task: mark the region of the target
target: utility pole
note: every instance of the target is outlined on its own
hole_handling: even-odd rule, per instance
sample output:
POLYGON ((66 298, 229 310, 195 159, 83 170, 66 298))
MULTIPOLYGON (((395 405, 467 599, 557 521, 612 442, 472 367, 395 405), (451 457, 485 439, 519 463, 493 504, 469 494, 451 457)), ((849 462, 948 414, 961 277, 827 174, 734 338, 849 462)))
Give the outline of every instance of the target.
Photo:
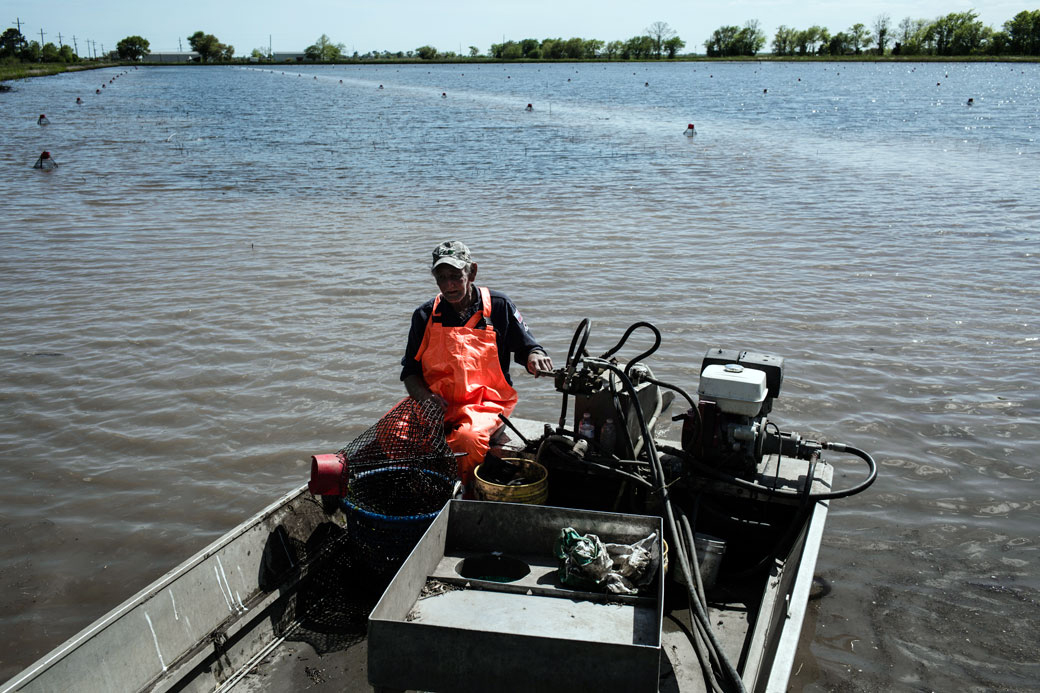
POLYGON ((40 43, 41 51, 44 44, 44 32, 41 27, 40 33, 41 39, 40 43))
POLYGON ((20 18, 16 18, 16 24, 18 29, 19 35, 21 32, 21 25, 20 18))
POLYGON ((58 33, 59 45, 59 51, 62 47, 63 48, 62 40, 62 36, 61 32, 58 33))
POLYGON ((178 37, 178 46, 179 52, 183 52, 182 42, 180 37, 178 37))
POLYGON ((78 55, 78 46, 76 37, 73 34, 72 39, 74 42, 74 52, 77 57, 78 55))

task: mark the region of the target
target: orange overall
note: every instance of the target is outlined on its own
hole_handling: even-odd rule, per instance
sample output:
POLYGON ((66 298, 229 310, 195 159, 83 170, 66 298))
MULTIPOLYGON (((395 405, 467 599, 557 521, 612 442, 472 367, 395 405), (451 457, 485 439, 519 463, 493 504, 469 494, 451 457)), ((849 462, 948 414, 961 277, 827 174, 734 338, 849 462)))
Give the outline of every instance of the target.
POLYGON ((445 416, 447 444, 455 453, 468 453, 459 459, 460 478, 467 487, 471 485, 475 467, 481 464, 489 448, 490 435, 502 425, 498 413, 510 415, 518 399, 515 390, 505 379, 499 359, 495 332, 491 322, 491 299, 489 289, 480 287, 483 311, 476 313, 462 327, 446 327, 432 320, 435 315, 439 316, 440 295, 435 299, 422 342, 414 358, 421 363, 424 380, 432 392, 444 398, 447 403, 445 416), (482 317, 487 325, 483 328, 476 327, 482 317))

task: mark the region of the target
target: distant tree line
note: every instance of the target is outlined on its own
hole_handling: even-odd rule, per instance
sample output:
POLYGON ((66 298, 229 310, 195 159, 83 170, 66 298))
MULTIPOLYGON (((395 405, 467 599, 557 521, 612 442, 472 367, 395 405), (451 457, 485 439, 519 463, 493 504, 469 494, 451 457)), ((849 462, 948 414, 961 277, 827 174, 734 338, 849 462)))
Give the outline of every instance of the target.
POLYGON ((42 43, 35 41, 27 41, 18 29, 12 27, 5 30, 0 36, 0 61, 7 63, 33 62, 70 63, 78 62, 79 58, 73 50, 72 46, 67 45, 57 46, 53 42, 42 43))
MULTIPOLYGON (((772 39, 772 54, 777 57, 883 55, 910 56, 1040 56, 1040 9, 1020 12, 996 30, 983 24, 974 10, 951 13, 933 20, 905 18, 894 28, 888 14, 878 15, 869 27, 860 22, 835 33, 817 24, 802 30, 781 25, 772 39)), ((647 60, 676 58, 687 43, 665 22, 658 20, 645 29, 645 33, 625 40, 607 41, 577 37, 511 40, 492 45, 484 57, 477 46, 469 46, 468 55, 440 51, 428 44, 406 52, 377 51, 346 56, 344 43, 335 43, 324 33, 303 52, 307 61, 330 62, 349 60, 444 60, 483 58, 503 61, 520 60, 647 60)), ((743 26, 728 25, 717 28, 703 44, 709 57, 725 58, 757 55, 768 42, 758 20, 748 20, 743 26)), ((17 28, 9 28, 0 35, 0 62, 76 62, 80 60, 71 46, 28 41, 17 28)), ((213 34, 197 31, 186 38, 201 62, 234 60, 234 47, 219 41, 213 34)), ((123 60, 139 60, 149 54, 149 41, 139 36, 129 36, 118 42, 115 53, 123 60)), ((253 60, 272 60, 270 48, 255 48, 250 55, 253 60)))
POLYGON ((1022 55, 1040 55, 1040 10, 1022 11, 1003 24, 1003 29, 998 31, 982 24, 974 10, 951 13, 932 20, 905 18, 893 29, 889 15, 883 14, 876 17, 870 28, 859 22, 846 30, 831 34, 825 27, 815 26, 800 30, 784 26, 778 27, 772 43, 773 56, 842 56, 863 54, 917 56, 1022 55))
POLYGON ((624 41, 616 40, 607 42, 597 39, 585 39, 576 37, 568 39, 557 38, 510 40, 500 44, 492 44, 488 56, 497 60, 581 60, 596 59, 619 60, 646 60, 668 58, 675 58, 677 54, 686 44, 666 22, 656 22, 645 30, 645 34, 636 36, 624 41))
MULTIPOLYGON (((510 40, 500 44, 492 44, 487 56, 497 60, 583 60, 600 58, 610 60, 643 60, 667 58, 675 58, 677 54, 686 44, 666 22, 657 21, 646 28, 645 34, 633 37, 625 41, 617 40, 607 42, 597 39, 585 39, 576 37, 568 39, 556 38, 537 39, 529 38, 518 41, 510 40)), ((474 47, 470 47, 471 55, 475 58, 474 47)))

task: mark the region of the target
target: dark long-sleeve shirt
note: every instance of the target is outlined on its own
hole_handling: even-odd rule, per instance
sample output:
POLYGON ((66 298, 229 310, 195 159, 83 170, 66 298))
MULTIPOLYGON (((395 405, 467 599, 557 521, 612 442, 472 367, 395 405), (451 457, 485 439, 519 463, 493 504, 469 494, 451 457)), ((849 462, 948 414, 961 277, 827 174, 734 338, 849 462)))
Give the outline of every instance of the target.
MULTIPOLYGON (((516 363, 526 366, 530 352, 536 349, 545 351, 534 338, 518 309, 505 294, 490 289, 491 303, 491 322, 495 331, 499 361, 506 380, 511 384, 509 371, 510 353, 516 363)), ((427 323, 433 308, 434 299, 430 299, 413 312, 405 354, 402 360, 401 381, 414 374, 422 374, 421 364, 415 358, 424 336, 427 323)), ((445 299, 440 302, 440 322, 447 327, 463 326, 472 314, 483 310, 482 301, 478 290, 474 309, 461 316, 445 299)), ((481 318, 476 327, 485 327, 485 320, 481 318)))

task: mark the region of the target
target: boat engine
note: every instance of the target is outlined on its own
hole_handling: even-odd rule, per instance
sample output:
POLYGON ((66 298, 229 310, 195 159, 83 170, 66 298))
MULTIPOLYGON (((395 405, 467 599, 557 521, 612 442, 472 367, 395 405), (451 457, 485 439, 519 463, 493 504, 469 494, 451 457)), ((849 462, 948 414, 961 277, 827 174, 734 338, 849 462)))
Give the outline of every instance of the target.
POLYGON ((706 465, 746 479, 753 477, 766 449, 768 415, 772 407, 772 400, 779 396, 783 375, 783 357, 738 350, 714 348, 708 350, 702 361, 697 411, 692 410, 683 415, 682 448, 706 465))
POLYGON ((649 322, 633 323, 615 345, 599 357, 590 356, 586 348, 590 330, 588 319, 582 320, 573 336, 565 365, 554 372, 556 389, 563 394, 559 424, 555 429, 546 423, 544 436, 534 443, 525 441, 552 474, 572 474, 574 488, 593 481, 625 484, 616 494, 615 507, 626 488, 635 508, 644 500, 640 494, 695 489, 709 479, 771 498, 829 499, 851 496, 869 487, 877 476, 877 466, 868 453, 843 443, 803 439, 798 433, 781 431, 768 417, 784 380, 784 358, 745 350, 710 348, 703 357, 697 400, 679 386, 657 379, 643 361, 661 346, 661 332, 649 322), (864 460, 869 468, 867 479, 847 489, 812 492, 814 470, 824 450, 850 454, 864 460), (657 442, 653 430, 677 394, 687 401, 689 408, 671 420, 683 421, 679 448, 657 442), (614 357, 637 328, 651 331, 655 343, 625 363, 614 357), (799 468, 801 492, 775 486, 782 470, 789 475, 799 468), (573 428, 568 428, 568 399, 574 399, 573 428), (804 467, 790 467, 791 458, 810 462, 804 467))

